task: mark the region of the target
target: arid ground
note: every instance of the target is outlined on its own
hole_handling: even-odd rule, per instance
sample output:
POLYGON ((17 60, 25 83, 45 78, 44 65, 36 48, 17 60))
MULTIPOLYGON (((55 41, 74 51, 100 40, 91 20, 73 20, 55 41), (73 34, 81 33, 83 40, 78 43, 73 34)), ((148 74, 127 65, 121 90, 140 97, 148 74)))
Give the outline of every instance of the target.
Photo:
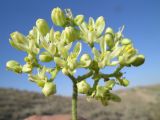
MULTIPOLYGON (((106 107, 102 106, 99 102, 93 101, 92 101, 88 103, 85 97, 79 97, 78 108, 78 112, 80 116, 88 120, 160 120, 160 113, 159 115, 160 107, 160 85, 153 85, 155 86, 140 87, 124 90, 120 90, 115 92, 122 98, 122 102, 118 103, 111 103, 106 107)), ((42 95, 38 93, 23 91, 16 90, 12 89, 2 89, 1 87, 0 92, 0 120, 23 120, 28 117, 34 115, 56 115, 63 114, 67 115, 68 118, 63 120, 68 120, 69 118, 68 114, 69 115, 71 111, 70 109, 71 107, 71 98, 69 97, 57 96, 52 96, 48 98, 46 98, 42 95)))

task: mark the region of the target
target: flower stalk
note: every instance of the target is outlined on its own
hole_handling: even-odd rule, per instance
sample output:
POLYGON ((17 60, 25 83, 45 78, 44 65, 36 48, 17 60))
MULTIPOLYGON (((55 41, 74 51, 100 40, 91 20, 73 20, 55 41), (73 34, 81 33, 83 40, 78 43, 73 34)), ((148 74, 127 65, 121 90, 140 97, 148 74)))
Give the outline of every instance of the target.
POLYGON ((77 87, 76 83, 73 83, 73 87, 72 100, 72 120, 77 120, 77 109, 78 95, 77 87))

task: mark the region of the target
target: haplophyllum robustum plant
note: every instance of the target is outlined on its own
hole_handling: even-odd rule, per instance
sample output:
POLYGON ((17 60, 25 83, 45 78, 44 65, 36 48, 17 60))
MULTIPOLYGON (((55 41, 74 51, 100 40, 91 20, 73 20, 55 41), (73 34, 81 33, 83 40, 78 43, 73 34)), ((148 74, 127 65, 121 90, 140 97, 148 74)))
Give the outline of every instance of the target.
POLYGON ((49 27, 47 22, 43 19, 38 19, 35 26, 29 32, 26 36, 21 33, 16 31, 11 34, 11 38, 10 43, 13 47, 19 50, 23 51, 27 53, 27 56, 23 59, 27 64, 22 65, 16 61, 12 60, 8 61, 6 65, 7 69, 19 74, 27 73, 30 80, 35 83, 42 88, 42 92, 45 96, 49 96, 56 93, 56 86, 54 80, 59 72, 62 71, 62 73, 70 78, 73 83, 72 108, 72 120, 77 120, 77 99, 78 93, 84 94, 88 97, 101 101, 102 105, 107 105, 109 100, 116 101, 120 101, 120 97, 110 92, 115 85, 128 86, 129 82, 123 75, 122 68, 127 67, 135 66, 135 67, 139 66, 143 64, 145 60, 144 56, 138 53, 138 52, 133 46, 133 44, 130 39, 124 37, 122 33, 123 27, 117 32, 114 32, 112 28, 108 27, 105 30, 105 19, 101 16, 96 19, 96 22, 91 16, 88 22, 84 22, 84 16, 82 15, 73 16, 71 10, 67 8, 64 13, 59 7, 54 8, 51 14, 51 18, 54 24, 64 28, 61 32, 49 27), (82 42, 88 44, 91 51, 90 54, 84 53, 79 57, 82 47, 82 42), (115 71, 110 74, 102 73, 100 70, 108 66, 115 66, 115 71), (89 70, 86 74, 76 77, 74 75, 79 68, 83 68, 89 70), (51 68, 41 64, 43 62, 55 62, 55 66, 51 68), (88 78, 92 78, 94 82, 93 87, 85 80, 88 78), (98 84, 100 80, 104 80, 105 84, 103 86, 98 84), (75 42, 75 46, 73 46, 73 51, 69 52, 74 42, 75 42), (100 49, 96 48, 94 44, 99 44, 100 49), (48 72, 52 76, 48 79, 48 72), (32 70, 37 69, 37 74, 32 70))

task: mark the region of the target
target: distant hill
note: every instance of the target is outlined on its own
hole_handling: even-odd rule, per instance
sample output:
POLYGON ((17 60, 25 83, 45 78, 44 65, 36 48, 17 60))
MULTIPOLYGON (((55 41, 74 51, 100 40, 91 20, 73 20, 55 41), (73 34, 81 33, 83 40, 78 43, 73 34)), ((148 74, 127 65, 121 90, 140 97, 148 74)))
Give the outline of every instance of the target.
MULTIPOLYGON (((117 91, 117 94, 122 97, 122 102, 118 103, 111 103, 107 107, 103 107, 100 103, 94 101, 92 102, 87 102, 85 97, 81 97, 79 98, 78 107, 79 105, 78 113, 89 120, 160 120, 160 85, 153 85, 155 86, 140 87, 124 90, 117 91)), ((27 117, 31 115, 37 114, 38 115, 42 114, 47 115, 57 114, 70 113, 71 103, 71 98, 69 97, 57 96, 53 96, 46 98, 42 95, 38 93, 29 92, 25 91, 21 91, 12 89, 5 89, 1 88, 0 91, 0 120, 22 120, 27 117)))

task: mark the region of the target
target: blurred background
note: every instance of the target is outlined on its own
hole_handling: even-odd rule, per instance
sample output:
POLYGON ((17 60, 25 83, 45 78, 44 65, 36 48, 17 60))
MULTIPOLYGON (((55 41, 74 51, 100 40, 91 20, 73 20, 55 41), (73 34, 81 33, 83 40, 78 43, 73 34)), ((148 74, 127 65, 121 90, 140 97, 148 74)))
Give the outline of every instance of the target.
POLYGON ((107 0, 56 0, 1 0, 0 3, 0 77, 0 120, 19 120, 34 114, 45 114, 70 113, 70 96, 72 92, 72 85, 71 81, 60 73, 59 74, 55 81, 57 85, 57 96, 46 98, 42 95, 40 95, 41 89, 29 81, 27 75, 18 75, 6 70, 5 65, 7 61, 13 59, 18 61, 23 64, 24 63, 23 59, 26 55, 26 54, 11 47, 9 43, 10 33, 17 31, 27 34, 30 29, 35 25, 35 21, 39 18, 43 18, 47 20, 50 26, 53 26, 55 30, 59 30, 59 28, 55 27, 52 22, 50 16, 51 10, 57 6, 63 9, 70 8, 72 9, 74 15, 81 14, 85 15, 86 21, 90 17, 96 18, 103 15, 106 21, 106 26, 111 26, 116 32, 123 25, 125 25, 124 35, 132 40, 135 46, 139 51, 141 53, 145 55, 146 61, 143 65, 137 68, 125 68, 124 70, 126 78, 130 80, 129 90, 122 87, 116 87, 115 89, 122 98, 122 103, 112 103, 108 107, 104 107, 96 102, 91 103, 87 103, 85 98, 80 97, 79 106, 79 113, 80 113, 90 120, 156 120, 160 119, 159 113, 160 109, 160 58, 159 50, 160 52, 160 1, 158 0, 107 0))

